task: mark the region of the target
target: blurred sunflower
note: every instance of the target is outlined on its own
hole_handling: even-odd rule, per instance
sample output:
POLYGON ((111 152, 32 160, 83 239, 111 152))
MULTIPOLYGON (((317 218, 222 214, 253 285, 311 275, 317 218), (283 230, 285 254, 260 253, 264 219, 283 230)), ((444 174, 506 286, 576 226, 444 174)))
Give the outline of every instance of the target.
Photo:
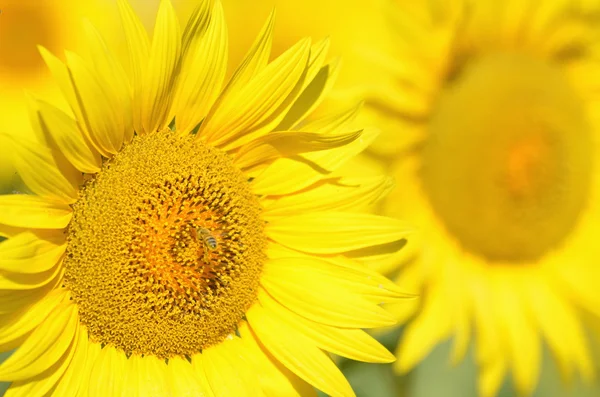
POLYGON ((388 83, 373 89, 366 103, 370 117, 376 117, 384 132, 370 153, 388 163, 400 187, 387 198, 383 213, 410 221, 421 233, 419 257, 401 267, 398 281, 402 287, 423 293, 422 301, 391 309, 403 321, 410 321, 399 347, 396 368, 408 372, 439 342, 454 336, 454 361, 462 359, 473 333, 476 341, 476 359, 480 367, 479 389, 482 396, 494 395, 509 371, 520 394, 527 395, 535 389, 539 372, 542 341, 547 344, 566 381, 576 372, 586 380, 593 376, 593 366, 580 315, 586 312, 598 313, 600 268, 596 265, 600 194, 600 174, 597 169, 600 105, 599 54, 600 13, 584 4, 571 1, 431 1, 390 6, 390 10, 397 52, 380 56, 379 65, 386 68, 388 83))
POLYGON ((390 189, 389 179, 342 176, 335 170, 374 140, 374 131, 348 129, 357 109, 307 123, 303 118, 321 101, 329 86, 330 63, 325 62, 328 43, 302 40, 268 64, 274 18, 270 18, 232 79, 225 85, 227 34, 220 2, 203 1, 192 14, 182 33, 169 0, 160 3, 152 41, 126 0, 118 1, 130 62, 122 66, 90 23, 86 24, 87 55, 66 52, 66 65, 42 47, 42 54, 70 107, 66 113, 46 101, 31 99, 30 111, 35 138, 11 140, 17 169, 33 195, 0 195, 0 235, 9 238, 0 245, 0 351, 18 348, 0 367, 0 380, 13 383, 6 396, 79 395, 194 395, 201 396, 312 395, 315 387, 333 396, 353 396, 350 386, 329 357, 328 352, 366 362, 390 362, 395 358, 361 329, 393 324, 394 320, 378 304, 403 297, 392 283, 363 265, 384 256, 371 254, 372 245, 386 245, 393 256, 408 232, 399 221, 367 214, 360 210, 390 189))

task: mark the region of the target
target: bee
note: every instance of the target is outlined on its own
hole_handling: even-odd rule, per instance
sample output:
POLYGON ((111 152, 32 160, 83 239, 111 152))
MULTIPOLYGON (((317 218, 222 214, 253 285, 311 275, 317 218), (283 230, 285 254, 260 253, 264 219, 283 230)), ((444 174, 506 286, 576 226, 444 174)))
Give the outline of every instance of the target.
POLYGON ((217 240, 209 230, 201 227, 196 227, 196 235, 197 239, 203 243, 204 247, 204 256, 205 262, 208 258, 209 252, 214 251, 218 246, 217 240))

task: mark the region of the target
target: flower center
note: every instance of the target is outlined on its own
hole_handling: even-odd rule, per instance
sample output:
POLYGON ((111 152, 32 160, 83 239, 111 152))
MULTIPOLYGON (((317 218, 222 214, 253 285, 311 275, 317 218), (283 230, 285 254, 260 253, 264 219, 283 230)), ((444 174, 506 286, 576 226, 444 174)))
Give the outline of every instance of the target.
POLYGON ((191 137, 179 138, 166 133, 156 133, 136 138, 111 160, 106 161, 101 172, 87 182, 81 191, 80 198, 73 206, 74 216, 68 231, 68 246, 65 261, 65 287, 72 291, 74 301, 78 304, 81 321, 88 328, 91 338, 98 343, 111 344, 130 354, 150 354, 163 358, 193 355, 210 346, 217 344, 236 330, 237 325, 255 299, 265 255, 266 240, 259 202, 250 189, 247 179, 232 163, 227 155, 191 137))
POLYGON ((520 263, 534 261, 563 242, 572 230, 586 205, 592 170, 592 143, 583 104, 568 83, 562 72, 553 65, 518 54, 493 54, 470 63, 442 94, 432 117, 429 136, 422 152, 423 165, 421 176, 424 188, 434 210, 447 229, 465 249, 492 262, 520 263))
POLYGON ((41 45, 52 51, 58 51, 58 30, 56 12, 50 2, 44 1, 10 1, 0 4, 0 76, 4 75, 12 79, 16 76, 27 78, 37 77, 44 69, 44 62, 38 51, 37 46, 41 45))

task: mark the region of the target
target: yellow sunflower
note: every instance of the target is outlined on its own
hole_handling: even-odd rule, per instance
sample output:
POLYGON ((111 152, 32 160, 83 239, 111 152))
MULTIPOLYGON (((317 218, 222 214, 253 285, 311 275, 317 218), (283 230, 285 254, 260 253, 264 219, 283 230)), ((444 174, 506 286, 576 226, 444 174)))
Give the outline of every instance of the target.
POLYGON ((376 117, 385 131, 370 153, 388 163, 399 187, 386 200, 383 213, 408 220, 420 231, 420 251, 415 260, 401 267, 398 279, 402 287, 424 294, 418 303, 391 308, 401 320, 409 322, 398 350, 397 370, 409 371, 440 341, 454 337, 454 362, 462 358, 472 336, 476 344, 476 360, 480 366, 479 391, 482 396, 493 396, 509 372, 519 393, 526 396, 535 389, 539 374, 542 343, 548 346, 566 381, 576 374, 587 380, 593 376, 593 364, 582 324, 582 314, 599 313, 600 304, 598 256, 600 177, 597 167, 600 105, 600 62, 600 9, 573 1, 470 1, 464 0, 393 4, 389 10, 397 51, 380 56, 380 65, 385 67, 389 84, 374 88, 367 102, 369 115, 376 117))
POLYGON ((401 222, 365 213, 363 209, 391 188, 389 179, 346 176, 335 171, 375 139, 375 131, 349 129, 357 109, 310 122, 303 120, 329 90, 330 63, 326 63, 327 41, 302 40, 268 64, 274 18, 269 19, 233 77, 224 85, 228 36, 220 2, 203 1, 181 31, 170 1, 161 1, 151 41, 126 0, 118 1, 129 58, 128 65, 120 64, 90 23, 86 24, 86 55, 67 52, 65 65, 45 48, 40 49, 70 108, 66 113, 46 101, 31 98, 30 112, 35 138, 12 140, 17 169, 33 195, 0 195, 0 236, 9 238, 0 245, 0 352, 19 347, 0 367, 0 381, 13 382, 6 396, 80 395, 99 396, 203 396, 312 395, 315 387, 333 396, 353 396, 351 388, 329 356, 329 352, 366 362, 392 362, 394 357, 361 329, 393 324, 394 319, 379 305, 403 297, 392 282, 367 269, 364 264, 395 254, 408 232, 401 222), (372 246, 387 246, 389 254, 373 253, 372 246))

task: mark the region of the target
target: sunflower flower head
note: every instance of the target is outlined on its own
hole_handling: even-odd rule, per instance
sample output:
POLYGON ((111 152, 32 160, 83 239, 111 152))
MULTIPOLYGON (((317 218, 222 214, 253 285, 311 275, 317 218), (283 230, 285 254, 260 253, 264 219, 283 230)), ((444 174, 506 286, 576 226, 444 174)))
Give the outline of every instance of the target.
POLYGON ((395 285, 365 265, 397 254, 409 230, 397 220, 367 214, 365 209, 392 187, 387 177, 357 177, 341 174, 338 169, 375 139, 375 131, 352 129, 357 108, 308 122, 304 118, 320 103, 330 86, 330 64, 326 60, 328 42, 303 40, 269 63, 274 17, 270 17, 233 77, 225 84, 227 40, 223 11, 219 1, 201 1, 182 30, 169 1, 161 1, 151 40, 126 0, 118 2, 129 57, 122 63, 90 23, 85 24, 87 54, 65 52, 65 64, 44 47, 40 50, 69 106, 68 112, 32 96, 29 106, 35 139, 12 139, 16 168, 32 194, 0 195, 0 250, 0 351, 18 348, 0 367, 0 381, 13 382, 8 393, 31 396, 77 394, 94 396, 121 395, 209 396, 312 395, 315 387, 333 396, 353 396, 350 386, 329 357, 329 353, 369 362, 391 362, 395 358, 361 329, 394 324, 395 321, 379 304, 405 297, 395 285))
POLYGON ((408 290, 424 292, 422 301, 392 309, 400 320, 409 322, 398 352, 397 368, 403 372, 412 368, 439 342, 452 337, 455 343, 454 361, 462 359, 473 334, 480 368, 479 387, 481 396, 494 396, 509 371, 519 394, 530 395, 537 385, 544 342, 548 346, 566 381, 577 375, 590 380, 594 371, 582 320, 587 314, 599 315, 597 285, 600 275, 594 259, 597 255, 599 174, 597 169, 598 137, 597 81, 592 78, 600 69, 595 56, 598 49, 598 10, 585 2, 523 1, 463 1, 392 4, 389 14, 397 47, 393 53, 379 54, 378 63, 386 69, 387 83, 373 88, 367 103, 369 117, 376 118, 384 133, 371 149, 371 154, 386 163, 402 188, 389 195, 382 212, 408 220, 421 231, 421 251, 416 260, 401 267, 398 282, 408 290))

